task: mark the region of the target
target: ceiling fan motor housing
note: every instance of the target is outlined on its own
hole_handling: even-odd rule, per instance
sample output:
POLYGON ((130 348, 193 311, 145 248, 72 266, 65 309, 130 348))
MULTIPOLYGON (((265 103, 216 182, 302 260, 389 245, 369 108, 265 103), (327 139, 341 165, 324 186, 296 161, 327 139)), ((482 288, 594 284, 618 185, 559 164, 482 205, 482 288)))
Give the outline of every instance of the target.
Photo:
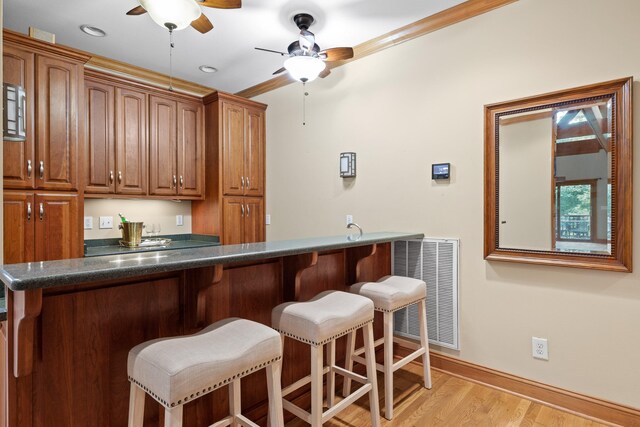
MULTIPOLYGON (((300 45, 299 41, 295 41, 290 44, 287 49, 290 56, 300 56, 305 54, 300 45)), ((320 47, 316 44, 315 43, 312 49, 311 48, 310 56, 315 56, 319 53, 320 49, 320 47)))

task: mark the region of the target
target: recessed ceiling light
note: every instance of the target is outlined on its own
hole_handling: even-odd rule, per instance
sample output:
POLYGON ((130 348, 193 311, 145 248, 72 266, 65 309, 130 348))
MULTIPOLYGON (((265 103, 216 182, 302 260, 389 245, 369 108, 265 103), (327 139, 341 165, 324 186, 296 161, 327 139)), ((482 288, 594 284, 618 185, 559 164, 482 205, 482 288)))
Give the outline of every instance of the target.
POLYGON ((91 36, 98 37, 104 37, 107 35, 106 32, 99 28, 84 24, 86 25, 81 25, 80 28, 83 32, 91 36))
POLYGON ((212 66, 206 65, 201 65, 199 68, 199 70, 205 73, 214 73, 218 71, 218 69, 212 66))

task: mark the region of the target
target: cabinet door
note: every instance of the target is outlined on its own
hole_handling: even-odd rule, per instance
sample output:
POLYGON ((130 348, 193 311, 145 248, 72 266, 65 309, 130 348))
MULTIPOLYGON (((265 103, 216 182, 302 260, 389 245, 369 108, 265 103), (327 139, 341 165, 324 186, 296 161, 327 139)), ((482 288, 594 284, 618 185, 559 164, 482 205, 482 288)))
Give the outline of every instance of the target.
POLYGON ((264 211, 264 198, 252 198, 248 197, 244 199, 244 230, 243 243, 250 243, 265 241, 264 233, 265 224, 264 211))
POLYGON ((246 117, 247 133, 245 142, 244 157, 245 195, 252 196, 264 196, 264 163, 265 159, 264 144, 265 139, 264 134, 264 112, 248 109, 246 117))
POLYGON ((203 162, 204 158, 203 131, 203 106, 199 103, 190 103, 178 102, 178 130, 177 153, 178 183, 178 195, 198 197, 203 195, 203 162))
POLYGON ((36 194, 35 201, 35 261, 45 261, 78 257, 82 255, 80 233, 79 203, 77 194, 36 194))
POLYGON ((224 245, 233 244, 239 244, 244 242, 244 218, 245 214, 244 197, 225 197, 223 200, 223 233, 222 240, 224 245))
POLYGON ((147 96, 144 92, 123 88, 116 88, 115 96, 116 102, 116 192, 120 194, 135 195, 146 195, 148 171, 147 166, 148 151, 147 128, 147 96))
POLYGON ((245 109, 237 105, 223 102, 222 134, 223 154, 222 160, 223 174, 223 190, 225 195, 243 195, 244 191, 244 154, 245 126, 244 119, 245 109))
POLYGON ((115 150, 114 127, 114 86, 103 84, 89 79, 85 81, 86 121, 87 134, 86 139, 86 158, 85 193, 115 193, 115 150))
POLYGON ((150 96, 150 158, 149 172, 150 185, 149 194, 154 195, 173 195, 177 194, 177 188, 178 180, 176 168, 176 129, 177 105, 175 101, 157 96, 150 96))
POLYGON ((78 65, 73 62, 47 56, 37 55, 36 60, 35 78, 37 87, 36 108, 37 155, 35 167, 37 187, 42 189, 61 190, 72 190, 77 188, 78 117, 79 81, 81 71, 78 65))
POLYGON ((35 165, 34 150, 35 135, 34 130, 34 54, 5 43, 3 53, 3 79, 5 83, 17 84, 25 88, 26 100, 26 141, 22 142, 12 141, 3 141, 3 171, 5 188, 34 188, 35 165))
POLYGON ((34 204, 34 197, 32 193, 11 192, 5 191, 3 195, 4 203, 4 263, 7 264, 29 262, 34 260, 34 237, 36 212, 34 204))

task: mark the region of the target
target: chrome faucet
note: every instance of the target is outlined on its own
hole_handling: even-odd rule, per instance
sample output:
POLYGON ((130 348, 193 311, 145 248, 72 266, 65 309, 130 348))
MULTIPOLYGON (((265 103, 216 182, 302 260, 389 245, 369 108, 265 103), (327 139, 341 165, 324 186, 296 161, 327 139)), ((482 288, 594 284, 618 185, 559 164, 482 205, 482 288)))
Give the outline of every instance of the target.
POLYGON ((352 234, 347 235, 347 239, 350 241, 354 241, 358 240, 362 237, 363 233, 363 232, 362 228, 357 224, 352 222, 347 224, 346 228, 349 229, 353 227, 357 228, 359 232, 359 236, 355 236, 352 234))

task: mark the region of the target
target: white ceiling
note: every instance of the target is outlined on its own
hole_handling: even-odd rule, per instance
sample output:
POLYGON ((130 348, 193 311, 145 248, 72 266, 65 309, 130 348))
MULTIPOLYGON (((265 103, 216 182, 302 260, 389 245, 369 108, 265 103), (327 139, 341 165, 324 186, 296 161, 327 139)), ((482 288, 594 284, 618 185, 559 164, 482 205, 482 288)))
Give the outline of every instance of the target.
MULTIPOLYGON (((276 54, 257 51, 254 47, 285 51, 289 43, 296 40, 298 31, 291 19, 295 13, 304 12, 311 13, 317 20, 310 30, 315 33, 317 43, 322 49, 356 45, 463 2, 458 0, 244 0, 241 9, 225 10, 202 7, 203 11, 214 25, 214 29, 203 35, 189 27, 174 34, 174 76, 224 91, 234 93, 271 79, 271 73, 281 67, 284 58, 276 54), (216 67, 219 71, 214 74, 204 74, 197 68, 204 64, 216 67)), ((125 16, 126 11, 140 4, 135 0, 4 0, 4 27, 27 34, 29 25, 54 33, 58 43, 163 73, 169 74, 169 32, 152 21, 148 14, 137 16, 125 16), (83 23, 106 30, 107 38, 89 37, 78 29, 83 23)))

